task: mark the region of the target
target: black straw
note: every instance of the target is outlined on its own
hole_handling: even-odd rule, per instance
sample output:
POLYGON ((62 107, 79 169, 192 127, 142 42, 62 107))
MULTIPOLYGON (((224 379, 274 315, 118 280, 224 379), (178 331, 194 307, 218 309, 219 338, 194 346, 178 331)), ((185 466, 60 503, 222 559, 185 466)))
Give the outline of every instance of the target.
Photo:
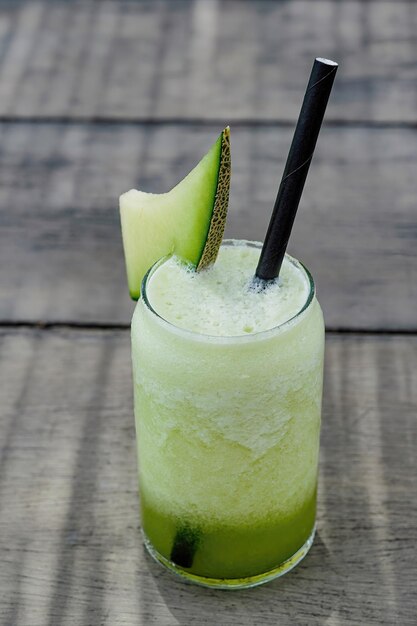
POLYGON ((283 175, 256 271, 256 279, 263 281, 273 280, 278 277, 300 200, 330 94, 338 65, 333 61, 321 58, 316 58, 314 63, 283 175))
POLYGON ((174 540, 171 552, 170 559, 176 565, 186 568, 192 567, 194 557, 200 541, 200 535, 199 531, 186 525, 182 525, 177 530, 174 540))

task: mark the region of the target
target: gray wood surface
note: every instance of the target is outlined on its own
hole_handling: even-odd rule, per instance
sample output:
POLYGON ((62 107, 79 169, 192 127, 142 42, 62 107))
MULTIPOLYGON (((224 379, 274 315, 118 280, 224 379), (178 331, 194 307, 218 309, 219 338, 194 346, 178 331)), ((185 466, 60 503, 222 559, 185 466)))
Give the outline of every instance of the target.
POLYGON ((328 336, 317 539, 308 557, 297 569, 282 579, 255 590, 228 593, 205 590, 178 582, 146 557, 140 541, 136 487, 136 466, 132 409, 129 336, 127 331, 23 330, 10 329, 0 332, 1 409, 0 536, 0 623, 5 626, 108 625, 207 626, 344 625, 415 625, 417 573, 416 569, 417 461, 415 453, 417 438, 415 373, 417 366, 417 338, 373 336, 328 336))
MULTIPOLYGON (((5 320, 101 322, 129 324, 132 308, 127 292, 117 205, 119 194, 135 186, 158 193, 169 189, 190 170, 218 135, 219 127, 165 125, 161 127, 121 125, 108 126, 3 124, 0 128, 0 203, 2 207, 0 238, 0 318, 5 320)), ((417 222, 415 214, 417 153, 417 130, 324 128, 303 195, 289 250, 313 271, 329 328, 411 329, 417 327, 417 222)), ((250 129, 232 126, 232 184, 227 236, 263 240, 293 130, 273 127, 250 129)))
POLYGON ((408 0, 381 0, 366 2, 359 0, 263 0, 191 0, 160 1, 102 0, 0 1, 0 116, 49 116, 137 118, 216 118, 232 120, 238 118, 295 120, 314 56, 334 57, 341 65, 327 119, 417 123, 417 70, 415 59, 417 40, 417 6, 408 0))
POLYGON ((417 368, 417 162, 417 2, 409 0, 0 0, 0 626, 350 626, 407 626, 416 624, 417 498, 417 437, 415 372, 417 368), (263 239, 313 57, 320 55, 338 59, 340 68, 289 249, 309 266, 315 276, 328 327, 365 333, 329 333, 327 347, 317 539, 307 559, 286 577, 256 590, 228 593, 205 590, 178 582, 147 557, 140 541, 132 405, 128 326, 133 307, 127 295, 117 211, 117 195, 133 186, 156 192, 168 190, 194 165, 227 122, 232 124, 233 178, 227 236, 263 239), (37 322, 65 323, 68 327, 36 328, 37 322))

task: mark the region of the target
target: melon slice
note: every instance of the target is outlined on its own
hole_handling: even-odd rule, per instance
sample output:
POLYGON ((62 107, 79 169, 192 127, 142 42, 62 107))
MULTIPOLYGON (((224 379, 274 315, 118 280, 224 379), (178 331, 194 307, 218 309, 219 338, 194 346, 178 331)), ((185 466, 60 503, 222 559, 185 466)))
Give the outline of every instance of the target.
POLYGON ((230 131, 228 126, 221 134, 209 151, 188 175, 168 193, 158 194, 146 193, 133 189, 120 196, 120 210, 123 242, 130 295, 135 300, 139 299, 143 277, 148 269, 161 257, 174 253, 193 266, 199 271, 211 265, 216 259, 223 236, 228 205, 231 169, 230 148, 230 131))

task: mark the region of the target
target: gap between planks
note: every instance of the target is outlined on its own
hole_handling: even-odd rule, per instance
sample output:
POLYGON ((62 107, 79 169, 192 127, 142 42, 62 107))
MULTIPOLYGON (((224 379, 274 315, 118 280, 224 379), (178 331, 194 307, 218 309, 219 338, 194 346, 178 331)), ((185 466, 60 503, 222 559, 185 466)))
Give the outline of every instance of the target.
MULTIPOLYGON (((158 127, 169 126, 190 127, 199 126, 204 127, 223 126, 228 118, 208 118, 190 117, 186 118, 172 117, 157 118, 149 117, 126 117, 120 118, 113 116, 73 116, 63 115, 41 116, 30 116, 0 115, 0 124, 27 125, 62 125, 69 126, 73 125, 98 126, 129 126, 158 127)), ((417 129, 417 121, 372 120, 368 119, 358 120, 342 118, 333 118, 325 121, 323 125, 333 128, 346 128, 393 129, 417 129)), ((288 119, 271 119, 237 118, 231 117, 228 122, 234 127, 245 128, 293 128, 296 120, 288 119)))
MULTIPOLYGON (((68 330, 105 331, 126 331, 130 330, 130 323, 104 323, 96 322, 92 323, 80 321, 41 321, 17 320, 19 321, 7 320, 0 320, 0 331, 3 329, 31 329, 45 331, 52 331, 62 329, 68 330)), ((326 334, 331 335, 349 335, 390 336, 413 336, 417 335, 417 327, 404 329, 383 328, 364 328, 336 327, 330 326, 326 328, 326 334)))

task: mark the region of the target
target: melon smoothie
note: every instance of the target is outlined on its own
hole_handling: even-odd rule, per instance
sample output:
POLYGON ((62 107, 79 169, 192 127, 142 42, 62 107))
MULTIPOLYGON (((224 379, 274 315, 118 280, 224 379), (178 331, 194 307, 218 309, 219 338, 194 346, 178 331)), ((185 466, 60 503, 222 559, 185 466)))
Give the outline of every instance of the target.
POLYGON ((226 127, 199 164, 169 192, 154 194, 132 189, 120 196, 120 215, 130 297, 138 300, 132 320, 132 356, 142 528, 147 549, 155 559, 185 579, 210 587, 239 588, 260 584, 287 572, 305 556, 314 538, 323 369, 324 323, 311 275, 302 264, 285 253, 337 66, 332 60, 315 60, 264 243, 230 240, 222 243, 228 204, 231 173, 230 129, 226 127))
POLYGON ((279 281, 260 291, 248 288, 260 253, 259 245, 237 241, 224 243, 215 264, 203 273, 195 273, 174 256, 156 264, 145 279, 142 299, 138 302, 132 322, 132 351, 143 532, 149 549, 155 557, 184 576, 214 586, 247 586, 284 573, 303 557, 310 546, 314 532, 324 343, 323 320, 310 275, 297 261, 286 255, 279 281))

